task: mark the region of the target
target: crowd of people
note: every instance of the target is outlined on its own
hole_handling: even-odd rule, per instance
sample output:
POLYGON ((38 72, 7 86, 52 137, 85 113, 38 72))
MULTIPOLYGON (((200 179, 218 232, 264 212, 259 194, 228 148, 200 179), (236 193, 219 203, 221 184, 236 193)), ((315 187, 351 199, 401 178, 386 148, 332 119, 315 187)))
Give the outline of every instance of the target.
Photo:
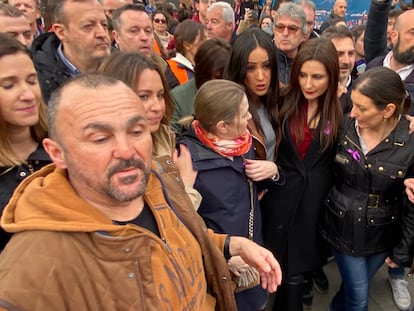
POLYGON ((388 265, 388 279, 395 305, 401 310, 410 310, 411 298, 405 272, 414 262, 414 133, 414 7, 391 0, 371 0, 366 24, 347 28, 347 0, 335 0, 330 15, 319 29, 315 29, 316 7, 312 0, 234 1, 200 0, 178 2, 131 0, 7 0, 0 4, 0 310, 182 310, 299 311, 312 308, 314 289, 326 295, 330 285, 323 266, 335 259, 342 284, 326 308, 333 311, 367 311, 370 282, 381 266, 388 265))

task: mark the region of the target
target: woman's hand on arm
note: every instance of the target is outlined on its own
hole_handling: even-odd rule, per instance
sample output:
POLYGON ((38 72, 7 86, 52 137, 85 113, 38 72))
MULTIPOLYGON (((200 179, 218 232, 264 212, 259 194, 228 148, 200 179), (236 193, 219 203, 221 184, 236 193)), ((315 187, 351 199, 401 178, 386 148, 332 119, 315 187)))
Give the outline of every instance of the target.
POLYGON ((266 179, 274 179, 275 175, 277 178, 279 175, 278 167, 274 162, 265 160, 257 160, 245 159, 244 163, 245 165, 245 172, 248 178, 254 181, 260 181, 266 179))
POLYGON ((404 180, 404 185, 406 186, 405 191, 410 202, 414 204, 414 178, 408 178, 404 180))
POLYGON ((175 150, 172 156, 173 161, 179 171, 181 177, 185 186, 193 187, 197 176, 197 171, 193 169, 191 154, 188 147, 180 143, 179 147, 179 151, 175 150))

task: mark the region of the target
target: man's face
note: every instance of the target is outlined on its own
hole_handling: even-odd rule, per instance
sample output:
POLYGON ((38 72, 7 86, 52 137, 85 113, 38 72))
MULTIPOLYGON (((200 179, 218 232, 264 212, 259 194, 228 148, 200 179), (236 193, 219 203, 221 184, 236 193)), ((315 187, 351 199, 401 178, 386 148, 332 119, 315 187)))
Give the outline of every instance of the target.
POLYGON ((347 9, 347 2, 343 0, 337 0, 334 5, 333 10, 336 15, 341 17, 345 17, 347 9))
POLYGON ((121 13, 120 20, 119 32, 113 31, 114 38, 119 47, 122 52, 139 52, 147 56, 151 56, 154 39, 152 23, 150 18, 146 12, 128 10, 121 13))
POLYGON ((29 22, 31 24, 35 22, 38 16, 38 12, 36 8, 36 4, 35 4, 34 0, 9 0, 8 2, 11 6, 15 7, 21 11, 22 11, 24 15, 25 15, 29 22))
POLYGON ((391 45, 391 33, 393 29, 396 19, 395 17, 390 17, 392 18, 388 18, 387 27, 387 45, 391 45))
POLYGON ((106 17, 103 9, 97 1, 93 0, 89 0, 82 2, 74 2, 66 1, 63 8, 63 13, 65 17, 65 24, 61 23, 52 25, 56 34, 62 42, 65 54, 72 63, 85 66, 98 62, 105 57, 109 55, 110 51, 110 40, 107 25, 106 17))
POLYGON ((339 61, 340 71, 340 80, 344 82, 348 79, 351 73, 355 63, 355 46, 353 40, 350 38, 332 38, 331 40, 337 51, 339 61))
POLYGON ((293 59, 296 55, 299 45, 305 40, 305 35, 302 30, 300 20, 289 16, 281 16, 274 22, 274 40, 276 47, 286 54, 288 57, 293 59))
POLYGON ((411 9, 401 14, 398 18, 395 28, 391 33, 391 39, 393 46, 393 55, 398 62, 402 64, 414 64, 414 13, 411 9))
POLYGON ((232 23, 226 23, 223 18, 223 8, 218 7, 206 13, 206 21, 207 39, 216 38, 221 38, 227 41, 230 41, 232 33, 232 23))
POLYGON ((307 29, 306 37, 308 40, 314 28, 315 22, 315 11, 312 9, 306 6, 302 6, 306 16, 306 19, 307 29))
POLYGON ((129 202, 143 195, 150 170, 152 149, 152 140, 142 104, 136 94, 121 82, 111 86, 99 87, 95 89, 86 88, 79 85, 71 85, 63 92, 61 102, 56 117, 56 137, 60 138, 53 144, 58 147, 52 153, 45 143, 46 149, 57 166, 67 170, 70 182, 80 197, 93 202, 113 206, 123 202, 129 202))
POLYGON ((111 19, 112 19, 113 13, 115 10, 127 4, 132 3, 132 0, 103 0, 102 2, 102 6, 104 9, 106 15, 111 19))
POLYGON ((30 48, 33 40, 33 34, 29 23, 26 17, 22 16, 16 17, 12 17, 0 15, 0 32, 9 34, 11 36, 16 39, 24 45, 30 48))

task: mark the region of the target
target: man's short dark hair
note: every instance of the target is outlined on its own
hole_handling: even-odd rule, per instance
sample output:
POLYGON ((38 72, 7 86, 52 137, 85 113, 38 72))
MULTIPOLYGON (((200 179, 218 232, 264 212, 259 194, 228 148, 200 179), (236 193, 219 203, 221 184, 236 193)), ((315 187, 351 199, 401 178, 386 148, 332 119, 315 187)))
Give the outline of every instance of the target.
POLYGON ((132 11, 143 12, 147 14, 148 14, 144 5, 140 4, 136 4, 134 3, 132 4, 127 4, 115 10, 114 10, 112 18, 112 25, 114 30, 118 32, 119 32, 120 26, 120 17, 124 11, 132 11))
POLYGON ((341 39, 344 38, 350 38, 354 43, 354 39, 351 30, 349 30, 346 26, 340 25, 338 26, 331 26, 325 29, 322 34, 321 37, 326 38, 330 40, 337 38, 341 39))
POLYGON ((98 87, 103 86, 108 87, 113 86, 119 83, 124 84, 121 81, 111 77, 99 74, 84 74, 69 79, 64 82, 58 89, 53 92, 47 106, 47 119, 49 134, 50 137, 55 140, 58 140, 57 136, 56 127, 56 117, 62 98, 63 93, 66 89, 72 85, 78 85, 88 89, 95 89, 98 87))

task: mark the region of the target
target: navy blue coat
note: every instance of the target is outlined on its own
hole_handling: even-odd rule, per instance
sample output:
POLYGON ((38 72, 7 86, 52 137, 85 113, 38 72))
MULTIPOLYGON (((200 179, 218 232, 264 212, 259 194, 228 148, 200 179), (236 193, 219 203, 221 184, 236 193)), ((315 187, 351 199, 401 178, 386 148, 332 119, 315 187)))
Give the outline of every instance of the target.
MULTIPOLYGON (((183 144, 189 147, 191 153, 193 168, 198 172, 194 187, 202 195, 202 200, 198 212, 202 217, 208 227, 219 233, 248 237, 248 229, 250 206, 250 193, 248 181, 244 171, 243 160, 241 156, 235 157, 231 160, 218 154, 198 140, 191 127, 190 130, 184 134, 178 143, 183 144)), ((246 310, 244 311, 258 310, 262 307, 266 300, 267 295, 260 285, 251 289, 236 293, 236 300, 239 311, 246 310)), ((257 199, 256 187, 254 184, 254 241, 262 245, 261 221, 262 223, 261 215, 257 199)), ((247 158, 255 159, 253 146, 245 156, 247 158)))
MULTIPOLYGON (((208 227, 219 233, 248 237, 248 224, 250 208, 250 194, 248 181, 244 172, 243 157, 234 157, 233 161, 220 155, 202 143, 195 135, 192 128, 179 139, 179 144, 183 144, 189 147, 191 153, 193 168, 198 172, 194 187, 202 195, 202 200, 198 212, 204 219, 208 227)), ((261 216, 256 197, 256 188, 254 185, 254 200, 255 210, 254 219, 255 225, 254 236, 254 240, 262 244, 261 231, 261 216)), ((254 159, 254 152, 252 147, 245 157, 254 159)))

